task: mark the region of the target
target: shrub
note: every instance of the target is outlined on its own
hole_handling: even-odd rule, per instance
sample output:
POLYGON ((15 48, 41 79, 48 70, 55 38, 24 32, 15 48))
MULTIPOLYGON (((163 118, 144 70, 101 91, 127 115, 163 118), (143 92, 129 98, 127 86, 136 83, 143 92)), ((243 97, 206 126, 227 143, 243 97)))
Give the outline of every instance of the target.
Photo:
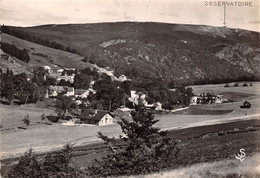
POLYGON ((245 83, 241 86, 246 87, 249 85, 246 83, 245 83))
POLYGON ((25 115, 23 120, 22 120, 26 126, 30 125, 29 113, 28 115, 27 113, 26 117, 25 115))
POLYGON ((230 87, 229 84, 225 84, 224 88, 225 87, 230 87))
POLYGON ((40 177, 41 173, 41 166, 37 159, 36 160, 36 156, 32 149, 29 149, 24 155, 20 157, 19 163, 12 168, 8 173, 8 177, 12 178, 23 177, 40 177))
POLYGON ((240 84, 236 83, 235 82, 234 87, 238 87, 239 85, 240 84))
POLYGON ((58 122, 59 118, 58 116, 46 116, 49 121, 54 122, 58 122))
POLYGON ((72 154, 71 156, 72 147, 68 144, 63 147, 63 148, 60 152, 56 153, 49 153, 41 160, 37 159, 37 157, 35 153, 34 153, 32 149, 30 149, 22 156, 21 156, 19 161, 17 165, 13 166, 11 170, 8 173, 8 177, 12 178, 23 177, 27 177, 31 178, 38 177, 83 177, 82 175, 82 171, 79 170, 75 167, 71 166, 71 162, 72 154))
POLYGON ((43 125, 45 118, 46 120, 46 117, 44 113, 43 112, 41 116, 42 123, 43 125))

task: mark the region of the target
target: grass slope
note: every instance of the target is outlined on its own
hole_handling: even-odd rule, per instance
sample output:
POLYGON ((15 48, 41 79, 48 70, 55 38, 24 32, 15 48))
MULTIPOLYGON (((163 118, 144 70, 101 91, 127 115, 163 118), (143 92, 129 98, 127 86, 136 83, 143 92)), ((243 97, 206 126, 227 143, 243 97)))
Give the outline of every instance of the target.
POLYGON ((139 178, 155 178, 159 177, 178 178, 180 177, 185 178, 200 177, 204 178, 209 177, 219 178, 224 177, 229 177, 236 178, 241 177, 256 178, 260 177, 260 153, 257 153, 252 156, 244 158, 246 159, 242 163, 238 160, 234 159, 230 160, 226 160, 208 163, 200 163, 187 167, 180 168, 175 170, 158 173, 142 176, 136 176, 139 178))
MULTIPOLYGON (((28 63, 30 64, 23 63, 20 67, 25 68, 29 66, 32 68, 47 65, 54 69, 61 68, 59 67, 76 68, 84 68, 92 65, 83 62, 81 61, 83 57, 78 55, 63 51, 50 48, 40 45, 23 40, 7 34, 2 33, 2 42, 13 44, 19 48, 21 49, 25 49, 29 51, 29 55, 31 59, 32 60, 28 63)), ((7 61, 3 62, 4 60, 5 59, 1 59, 0 63, 8 63, 7 61)), ((8 66, 12 69, 13 64, 10 64, 6 66, 8 66)), ((15 60, 19 63, 22 63, 18 60, 15 60)))

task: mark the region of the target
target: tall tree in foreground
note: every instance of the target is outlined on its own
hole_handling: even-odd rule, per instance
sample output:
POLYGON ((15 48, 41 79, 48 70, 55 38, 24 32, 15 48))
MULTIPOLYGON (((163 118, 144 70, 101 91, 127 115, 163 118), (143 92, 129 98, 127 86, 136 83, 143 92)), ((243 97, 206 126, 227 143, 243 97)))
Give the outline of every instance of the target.
POLYGON ((111 146, 113 152, 106 157, 105 157, 100 161, 96 160, 91 167, 88 168, 88 172, 90 176, 110 176, 129 175, 146 174, 148 173, 162 170, 164 168, 171 166, 175 164, 175 159, 178 152, 177 143, 169 138, 167 136, 167 132, 163 131, 159 131, 159 129, 152 126, 159 121, 154 119, 153 113, 147 111, 141 101, 139 101, 140 104, 136 106, 135 110, 132 114, 132 122, 124 119, 119 123, 121 127, 122 131, 126 136, 124 139, 127 145, 125 149, 122 151, 115 152, 113 145, 114 139, 104 136, 101 132, 98 136, 111 146))

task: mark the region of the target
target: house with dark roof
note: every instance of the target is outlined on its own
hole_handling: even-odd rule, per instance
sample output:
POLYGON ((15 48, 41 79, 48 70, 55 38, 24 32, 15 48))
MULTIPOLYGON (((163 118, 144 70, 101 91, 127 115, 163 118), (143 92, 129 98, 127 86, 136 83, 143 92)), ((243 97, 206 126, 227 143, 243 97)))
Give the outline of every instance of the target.
POLYGON ((83 111, 79 117, 81 121, 85 124, 92 124, 100 126, 106 125, 110 125, 114 123, 114 117, 110 112, 101 110, 94 110, 88 109, 84 111, 83 111))
POLYGON ((90 93, 89 90, 83 89, 76 89, 75 92, 75 97, 83 98, 87 98, 87 97, 89 94, 90 93))

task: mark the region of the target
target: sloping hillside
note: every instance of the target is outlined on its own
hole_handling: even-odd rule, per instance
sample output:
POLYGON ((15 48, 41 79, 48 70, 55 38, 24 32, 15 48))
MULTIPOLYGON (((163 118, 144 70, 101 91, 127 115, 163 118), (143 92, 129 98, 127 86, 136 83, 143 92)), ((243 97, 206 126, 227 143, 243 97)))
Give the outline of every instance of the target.
POLYGON ((26 32, 35 36, 59 43, 65 46, 74 48, 83 56, 91 62, 95 62, 100 66, 108 66, 115 70, 116 75, 124 74, 131 78, 141 78, 160 79, 168 82, 173 80, 177 83, 194 83, 221 82, 229 80, 236 80, 239 78, 254 78, 260 75, 260 56, 259 33, 236 29, 231 29, 223 27, 217 27, 173 24, 121 22, 119 23, 81 24, 61 25, 49 25, 26 28, 21 28, 13 27, 10 29, 26 32))
POLYGON ((8 67, 11 69, 15 69, 16 64, 20 64, 19 67, 24 69, 29 67, 31 69, 35 67, 47 65, 54 69, 62 67, 73 68, 83 68, 88 66, 90 65, 81 61, 83 57, 78 55, 63 51, 50 48, 40 45, 23 40, 7 34, 2 33, 1 36, 2 37, 1 41, 5 43, 13 44, 20 49, 24 49, 28 50, 30 58, 31 58, 30 62, 28 64, 14 58, 15 59, 15 63, 14 64, 9 62, 8 60, 1 58, 1 63, 4 64, 3 68, 8 67))

